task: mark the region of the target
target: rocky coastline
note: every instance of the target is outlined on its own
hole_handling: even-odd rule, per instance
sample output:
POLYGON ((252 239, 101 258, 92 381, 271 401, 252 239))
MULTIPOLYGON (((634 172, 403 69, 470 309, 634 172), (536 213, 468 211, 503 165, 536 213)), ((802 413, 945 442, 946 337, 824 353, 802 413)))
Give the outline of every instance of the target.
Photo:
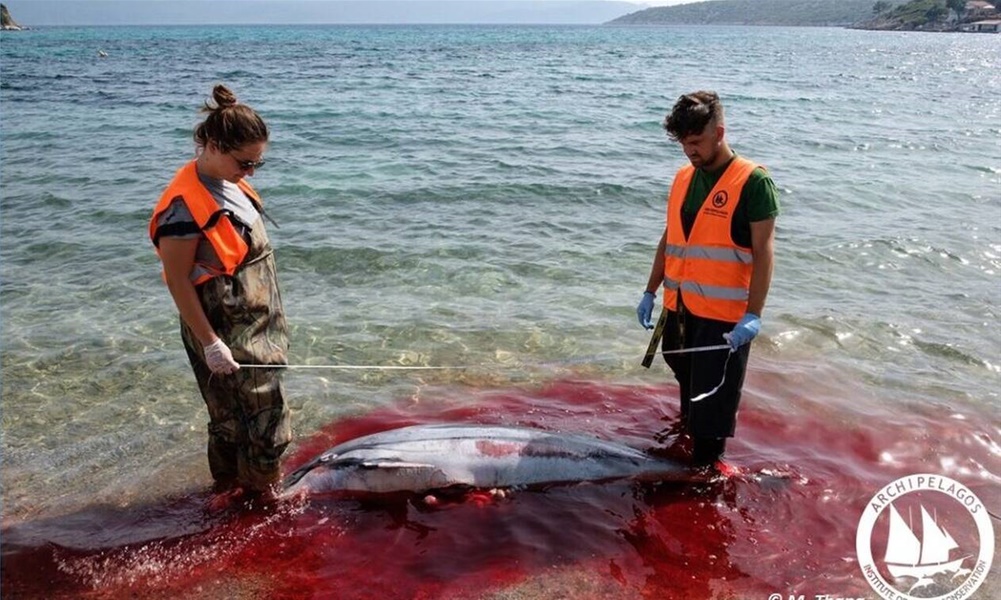
POLYGON ((910 0, 901 4, 895 5, 885 0, 875 2, 874 15, 870 19, 854 24, 851 28, 865 30, 894 31, 955 32, 983 31, 998 32, 998 27, 994 23, 1001 20, 1001 15, 994 3, 979 1, 910 0), (980 27, 989 23, 991 27, 980 27))
POLYGON ((0 4, 0 29, 7 31, 19 31, 29 29, 20 25, 12 18, 5 4, 0 4))

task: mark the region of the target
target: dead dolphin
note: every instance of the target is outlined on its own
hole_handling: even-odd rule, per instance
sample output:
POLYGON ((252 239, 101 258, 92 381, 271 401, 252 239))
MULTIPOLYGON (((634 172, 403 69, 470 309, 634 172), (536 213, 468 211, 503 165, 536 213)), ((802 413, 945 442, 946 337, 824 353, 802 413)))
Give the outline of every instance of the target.
POLYGON ((360 437, 335 446, 285 478, 283 495, 336 492, 388 493, 393 492, 423 492, 453 488, 475 488, 488 489, 612 481, 626 479, 658 480, 687 480, 692 471, 683 464, 656 457, 628 446, 580 434, 568 434, 516 426, 440 424, 409 426, 360 437))

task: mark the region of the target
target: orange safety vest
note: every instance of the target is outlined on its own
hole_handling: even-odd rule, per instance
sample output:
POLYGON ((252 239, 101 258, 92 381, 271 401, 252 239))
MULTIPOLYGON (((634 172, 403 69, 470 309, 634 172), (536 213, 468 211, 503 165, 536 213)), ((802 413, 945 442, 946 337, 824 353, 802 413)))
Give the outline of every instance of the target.
POLYGON ((682 210, 695 170, 690 164, 678 170, 668 198, 667 217, 667 232, 664 267, 664 308, 677 311, 680 289, 687 310, 699 317, 737 323, 747 311, 753 256, 750 249, 736 245, 731 238, 731 223, 739 202, 743 187, 757 164, 736 156, 707 196, 696 216, 689 237, 685 238, 682 222, 682 210))
MULTIPOLYGON (((211 244, 223 266, 223 271, 212 274, 204 273, 192 281, 197 285, 219 275, 232 275, 242 263, 249 249, 246 242, 234 226, 228 215, 198 178, 196 162, 193 160, 178 170, 174 178, 162 194, 154 210, 149 226, 149 234, 159 256, 157 232, 158 220, 161 213, 166 210, 175 198, 181 197, 198 226, 211 244)), ((237 184, 241 190, 260 206, 261 200, 258 193, 242 178, 237 184)), ((207 271, 209 265, 201 264, 207 271)))

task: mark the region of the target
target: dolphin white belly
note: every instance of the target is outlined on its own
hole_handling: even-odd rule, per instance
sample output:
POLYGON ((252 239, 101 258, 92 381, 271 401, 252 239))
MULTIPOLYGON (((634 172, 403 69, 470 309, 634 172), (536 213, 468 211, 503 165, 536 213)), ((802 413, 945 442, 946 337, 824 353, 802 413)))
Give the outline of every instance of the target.
POLYGON ((408 491, 419 492, 457 487, 480 488, 499 488, 597 482, 634 478, 649 480, 685 480, 690 472, 683 464, 651 456, 631 447, 580 434, 566 434, 522 427, 444 424, 411 426, 360 437, 334 447, 285 478, 285 494, 318 493, 341 491, 379 493, 408 491))

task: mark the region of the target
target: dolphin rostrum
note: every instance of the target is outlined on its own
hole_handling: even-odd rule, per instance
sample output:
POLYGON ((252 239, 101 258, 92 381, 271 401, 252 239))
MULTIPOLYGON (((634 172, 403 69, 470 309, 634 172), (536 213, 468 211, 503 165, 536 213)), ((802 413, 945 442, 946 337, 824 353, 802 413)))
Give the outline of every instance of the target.
POLYGON ((476 488, 487 489, 611 481, 631 478, 656 481, 689 479, 692 471, 682 464, 653 456, 631 447, 580 434, 566 434, 513 426, 441 424, 408 426, 361 437, 337 445, 286 477, 283 495, 296 495, 304 493, 345 492, 383 493, 394 492, 423 492, 453 488, 476 488))

